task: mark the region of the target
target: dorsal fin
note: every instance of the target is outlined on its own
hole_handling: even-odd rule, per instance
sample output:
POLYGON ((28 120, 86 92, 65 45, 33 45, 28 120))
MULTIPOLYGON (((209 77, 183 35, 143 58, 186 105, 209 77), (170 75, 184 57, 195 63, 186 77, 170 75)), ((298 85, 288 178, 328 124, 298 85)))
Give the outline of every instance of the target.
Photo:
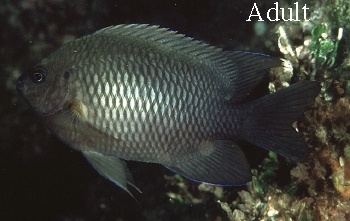
POLYGON ((121 24, 123 25, 110 26, 100 30, 93 34, 100 35, 104 35, 127 36, 142 39, 149 41, 156 42, 172 50, 179 51, 196 56, 203 58, 211 57, 212 56, 215 58, 220 59, 222 49, 211 46, 200 41, 195 40, 182 34, 178 34, 176 31, 172 31, 167 28, 161 28, 155 25, 139 24, 121 24))
POLYGON ((228 81, 230 85, 227 85, 229 93, 233 96, 228 98, 235 102, 239 102, 244 100, 256 86, 266 75, 269 69, 272 68, 277 67, 282 65, 282 60, 278 58, 258 53, 236 51, 232 52, 228 52, 227 57, 231 60, 232 64, 230 66, 224 67, 223 73, 226 73, 229 79, 228 81))
POLYGON ((206 63, 214 75, 213 78, 217 79, 221 87, 226 99, 232 100, 234 102, 242 101, 262 79, 270 68, 281 65, 281 59, 271 57, 262 54, 245 52, 223 52, 221 48, 214 47, 194 39, 170 30, 166 28, 160 28, 159 26, 143 24, 123 24, 114 26, 107 27, 96 32, 92 35, 103 35, 126 36, 144 40, 158 44, 157 46, 162 47, 167 51, 171 51, 173 54, 177 53, 196 58, 199 63, 206 63))

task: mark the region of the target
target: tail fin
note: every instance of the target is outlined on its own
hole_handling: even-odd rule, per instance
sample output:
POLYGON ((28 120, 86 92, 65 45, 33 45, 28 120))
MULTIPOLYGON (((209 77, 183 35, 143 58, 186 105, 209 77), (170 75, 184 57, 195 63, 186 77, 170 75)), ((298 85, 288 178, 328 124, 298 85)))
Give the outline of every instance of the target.
POLYGON ((283 156, 293 160, 302 160, 306 158, 309 150, 300 134, 298 134, 292 126, 292 123, 300 117, 306 108, 310 107, 314 103, 314 99, 318 94, 320 90, 320 86, 317 82, 311 81, 301 81, 287 88, 278 91, 274 93, 261 98, 248 104, 244 123, 242 132, 240 137, 245 140, 253 144, 275 152, 283 156))

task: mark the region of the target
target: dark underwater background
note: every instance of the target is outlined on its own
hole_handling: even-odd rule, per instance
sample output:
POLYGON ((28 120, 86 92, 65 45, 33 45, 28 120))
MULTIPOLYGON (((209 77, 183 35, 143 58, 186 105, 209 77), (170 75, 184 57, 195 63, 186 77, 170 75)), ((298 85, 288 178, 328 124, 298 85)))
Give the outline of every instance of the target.
MULTIPOLYGON (((308 38, 320 43, 321 37, 312 35, 311 31, 318 24, 328 24, 327 31, 337 55, 324 52, 322 46, 311 48, 306 57, 295 57, 299 62, 294 67, 293 75, 287 80, 277 74, 272 74, 258 86, 254 95, 258 97, 269 93, 268 85, 278 88, 283 86, 285 82, 292 83, 306 78, 322 82, 323 90, 315 106, 298 124, 311 149, 316 151, 305 164, 297 164, 243 142, 255 179, 249 186, 233 187, 213 187, 183 179, 160 165, 134 162, 127 163, 142 194, 133 191, 136 200, 101 176, 92 168, 81 154, 62 143, 44 128, 38 117, 18 95, 14 85, 17 77, 64 43, 107 26, 126 23, 143 23, 159 25, 227 50, 246 50, 292 59, 279 47, 278 22, 265 22, 260 27, 262 34, 257 30, 257 21, 246 22, 255 2, 263 16, 275 1, 249 0, 113 0, 48 0, 0 0, 0 7, 0 176, 0 220, 51 220, 64 221, 113 220, 117 221, 130 220, 186 220, 190 221, 211 220, 298 220, 349 220, 350 174, 350 156, 348 152, 350 127, 349 122, 350 66, 348 56, 348 29, 346 21, 332 17, 327 8, 330 1, 302 1, 310 4, 310 16, 317 16, 308 31, 303 28, 307 25, 296 22, 280 23, 285 29, 293 49, 303 45, 308 38), (315 65, 311 60, 319 57, 328 61, 334 58, 335 62, 331 66, 315 65), (336 48, 337 30, 344 27, 344 37, 336 48), (335 176, 341 174, 341 181, 335 181, 335 176)), ((339 16, 349 17, 349 10, 337 8, 339 16)), ((293 6, 294 1, 280 1, 284 7, 293 6)), ((343 5, 343 1, 339 0, 334 5, 343 5)))

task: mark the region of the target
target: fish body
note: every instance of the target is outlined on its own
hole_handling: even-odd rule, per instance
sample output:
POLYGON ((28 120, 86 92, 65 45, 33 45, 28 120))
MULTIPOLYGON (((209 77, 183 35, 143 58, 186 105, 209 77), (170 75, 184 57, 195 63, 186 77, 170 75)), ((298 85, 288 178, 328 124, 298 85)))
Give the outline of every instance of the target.
POLYGON ((281 65, 281 60, 264 55, 245 52, 227 52, 157 26, 141 25, 119 25, 106 28, 68 43, 44 59, 30 71, 22 75, 17 82, 17 88, 20 94, 43 119, 48 128, 64 142, 73 148, 82 152, 91 164, 103 175, 127 191, 127 184, 134 185, 132 177, 123 160, 130 160, 159 163, 193 180, 220 185, 236 185, 245 183, 251 179, 248 163, 241 149, 234 141, 240 139, 273 151, 292 159, 301 160, 307 155, 308 150, 303 140, 294 130, 291 125, 313 101, 319 90, 317 82, 305 81, 251 102, 244 102, 248 95, 264 76, 268 69, 281 65))

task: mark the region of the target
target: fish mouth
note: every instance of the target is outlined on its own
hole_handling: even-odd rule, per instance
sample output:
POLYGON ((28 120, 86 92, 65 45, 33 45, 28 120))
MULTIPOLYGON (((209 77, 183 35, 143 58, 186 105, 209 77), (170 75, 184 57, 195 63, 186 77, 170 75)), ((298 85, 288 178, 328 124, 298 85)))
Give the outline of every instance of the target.
MULTIPOLYGON (((37 112, 37 114, 43 117, 47 117, 50 118, 65 112, 68 112, 70 108, 70 104, 66 101, 68 96, 68 93, 64 96, 61 102, 56 103, 56 105, 52 107, 48 108, 49 104, 44 108, 39 109, 31 99, 34 95, 31 94, 31 89, 34 88, 34 84, 33 86, 30 81, 28 83, 28 75, 26 74, 22 74, 16 81, 16 88, 19 95, 29 106, 37 112)), ((41 93, 41 99, 40 103, 47 103, 47 101, 45 101, 46 97, 47 91, 43 90, 41 93), (45 97, 42 97, 44 93, 45 97)), ((35 97, 35 100, 40 99, 35 97)))
POLYGON ((33 108, 31 105, 30 101, 28 99, 27 95, 28 87, 25 82, 26 81, 26 77, 22 75, 17 79, 16 84, 16 88, 18 93, 21 98, 33 108))
POLYGON ((25 86, 24 82, 25 80, 25 76, 22 75, 17 79, 16 84, 16 88, 19 94, 23 97, 24 93, 25 86))
POLYGON ((28 87, 25 83, 25 77, 21 76, 17 79, 16 84, 16 88, 18 93, 24 100, 32 109, 36 110, 39 115, 45 118, 48 118, 53 117, 69 109, 69 107, 63 107, 55 111, 51 112, 42 112, 37 109, 29 100, 26 95, 27 90, 28 92, 28 87))

